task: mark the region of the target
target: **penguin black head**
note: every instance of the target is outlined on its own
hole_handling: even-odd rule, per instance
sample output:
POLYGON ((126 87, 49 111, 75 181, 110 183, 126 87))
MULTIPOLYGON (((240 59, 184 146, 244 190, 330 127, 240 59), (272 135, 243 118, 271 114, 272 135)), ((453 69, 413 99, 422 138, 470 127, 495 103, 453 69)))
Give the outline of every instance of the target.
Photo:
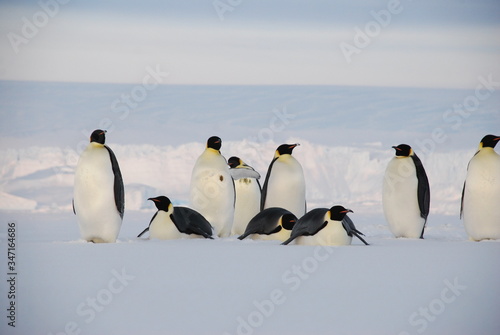
POLYGON ((287 154, 291 155, 294 148, 300 145, 300 144, 296 143, 298 144, 283 144, 278 147, 276 151, 276 156, 287 154))
POLYGON ((408 157, 412 155, 413 154, 413 150, 409 145, 405 144, 399 144, 401 145, 391 147, 394 148, 396 151, 396 156, 401 157, 408 157))
POLYGON ((162 211, 168 212, 170 207, 172 204, 169 198, 165 196, 160 196, 153 198, 149 198, 147 199, 153 201, 158 210, 164 210, 162 211))
POLYGON ((291 214, 284 214, 281 219, 281 224, 284 229, 289 230, 291 231, 297 221, 297 219, 295 215, 290 213, 291 214))
POLYGON ((500 136, 491 135, 491 134, 483 137, 483 138, 481 141, 480 146, 481 148, 486 147, 495 148, 496 144, 500 141, 500 136))
POLYGON ((211 148, 218 151, 220 150, 222 144, 222 140, 219 137, 215 136, 211 136, 207 141, 207 148, 211 148))
POLYGON ((235 168, 240 165, 242 164, 241 159, 238 157, 234 156, 230 158, 229 157, 228 164, 230 167, 231 168, 235 168))
POLYGON ((329 211, 330 211, 330 219, 336 221, 342 221, 348 212, 349 213, 353 213, 353 211, 349 209, 344 208, 343 206, 337 205, 332 207, 331 207, 329 211))
POLYGON ((105 130, 98 129, 93 131, 90 137, 90 142, 95 142, 101 144, 105 144, 105 138, 106 130, 105 130))

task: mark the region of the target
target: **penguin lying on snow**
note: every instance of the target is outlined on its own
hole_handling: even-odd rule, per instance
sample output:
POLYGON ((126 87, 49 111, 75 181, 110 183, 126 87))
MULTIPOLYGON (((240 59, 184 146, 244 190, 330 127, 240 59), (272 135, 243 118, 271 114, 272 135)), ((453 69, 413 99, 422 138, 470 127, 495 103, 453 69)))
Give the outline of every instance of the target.
POLYGON ((298 161, 292 155, 292 150, 300 144, 281 144, 276 151, 274 157, 269 166, 262 191, 261 210, 272 207, 277 207, 284 208, 288 210, 298 217, 304 215, 306 211, 305 188, 305 180, 302 167, 298 161))
POLYGON ((429 182, 423 164, 410 146, 405 144, 392 147, 396 150, 395 155, 389 162, 384 176, 382 198, 384 214, 389 225, 390 230, 396 237, 417 238, 423 238, 425 226, 429 212, 430 202, 430 191, 429 182))
POLYGON ((117 160, 113 152, 105 143, 105 130, 97 129, 91 134, 90 143, 80 156, 75 173, 73 205, 73 210, 77 217, 81 236, 86 241, 97 243, 103 243, 115 242, 120 230, 124 213, 124 189, 123 180, 117 160))
POLYGON ((297 220, 296 216, 287 210, 282 208, 277 208, 273 207, 264 210, 251 219, 246 228, 245 233, 237 238, 241 240, 250 235, 256 239, 275 240, 284 241, 290 237, 290 233, 294 226, 297 220))
POLYGON ((174 207, 169 199, 163 195, 158 197, 147 199, 154 202, 158 210, 151 220, 149 226, 140 233, 137 237, 141 237, 145 232, 149 231, 150 237, 164 240, 169 239, 176 239, 186 237, 203 237, 212 239, 213 231, 212 227, 208 221, 199 213, 187 207, 174 207))
POLYGON ((465 229, 471 240, 479 241, 486 239, 500 239, 500 155, 497 154, 494 149, 496 145, 500 140, 500 136, 488 135, 481 140, 478 150, 469 163, 462 193, 460 215, 464 222, 465 229))
POLYGON ((261 187, 259 181, 260 175, 250 166, 244 163, 240 158, 233 156, 228 160, 228 164, 230 167, 230 174, 234 180, 236 201, 235 202, 235 207, 234 218, 231 233, 233 235, 239 235, 243 234, 248 223, 260 210, 261 192, 261 187))
POLYGON ((365 245, 369 244, 359 235, 364 235, 357 230, 354 224, 346 214, 353 211, 342 206, 336 205, 329 209, 323 208, 314 209, 304 215, 295 225, 292 230, 290 238, 281 244, 286 245, 295 240, 298 245, 312 245, 333 246, 350 245, 352 240, 353 235, 362 241, 365 245))

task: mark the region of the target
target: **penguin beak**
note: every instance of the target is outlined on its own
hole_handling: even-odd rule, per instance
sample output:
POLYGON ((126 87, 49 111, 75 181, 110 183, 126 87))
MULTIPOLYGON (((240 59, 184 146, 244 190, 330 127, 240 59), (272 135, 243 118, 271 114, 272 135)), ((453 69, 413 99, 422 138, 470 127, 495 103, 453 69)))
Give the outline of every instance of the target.
POLYGON ((401 151, 401 149, 396 146, 392 146, 392 148, 396 150, 401 151))
POLYGON ((301 144, 297 143, 290 146, 291 150, 292 149, 298 146, 301 146, 299 145, 301 144))
POLYGON ((155 202, 159 202, 159 200, 155 198, 149 198, 146 200, 150 200, 155 202))
POLYGON ((355 213, 350 209, 344 209, 346 210, 339 212, 342 213, 355 213))

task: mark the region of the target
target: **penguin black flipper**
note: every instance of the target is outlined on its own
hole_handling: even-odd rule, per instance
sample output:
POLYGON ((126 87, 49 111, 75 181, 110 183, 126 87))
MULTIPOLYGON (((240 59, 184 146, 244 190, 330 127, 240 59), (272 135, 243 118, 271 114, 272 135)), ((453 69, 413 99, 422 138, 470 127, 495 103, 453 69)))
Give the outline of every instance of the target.
POLYGON ((124 196, 124 189, 123 180, 119 166, 116 157, 113 152, 108 146, 104 145, 104 146, 108 151, 110 158, 113 172, 114 176, 114 192, 116 208, 120 214, 120 217, 123 218, 125 201, 124 196))
MULTIPOLYGON (((460 219, 462 219, 463 213, 463 208, 465 192, 466 181, 464 181, 464 183, 462 193, 461 200, 460 215, 460 219)), ((467 171, 468 171, 470 164, 470 160, 467 166, 467 171)), ((479 153, 479 149, 474 155, 473 157, 477 155, 479 153)))
POLYGON ((138 238, 142 236, 142 235, 148 231, 149 231, 149 227, 145 228, 137 237, 138 238))
POLYGON ((364 235, 363 233, 358 230, 357 229, 354 224, 352 220, 346 215, 342 221, 342 224, 348 235, 349 236, 355 236, 360 240, 366 245, 370 245, 359 235, 364 235))
POLYGON ((423 165, 418 156, 414 154, 410 156, 415 164, 417 179, 418 179, 417 196, 420 211, 420 215, 425 221, 422 230, 420 238, 423 238, 426 223, 429 212, 430 202, 430 188, 428 179, 423 165))
POLYGON ((464 183, 462 193, 461 199, 460 214, 460 219, 462 219, 463 213, 463 209, 464 201, 465 189, 466 183, 464 180, 464 183))
POLYGON ((242 235, 237 238, 241 240, 252 234, 261 234, 268 235, 273 234, 279 232, 282 228, 278 223, 278 219, 284 215, 288 214, 292 214, 288 210, 281 208, 276 207, 272 207, 264 210, 259 213, 252 218, 246 227, 245 231, 242 235))
POLYGON ((264 208, 267 195, 268 182, 270 177, 272 168, 275 162, 279 157, 275 157, 270 164, 267 171, 265 180, 264 184, 262 188, 261 195, 261 212, 264 208))
POLYGON ((424 168, 422 163, 418 157, 419 156, 415 155, 410 156, 412 159, 415 165, 418 182, 418 186, 417 191, 420 214, 422 218, 426 219, 429 213, 430 201, 430 188, 428 179, 424 168))
POLYGON ((175 207, 174 212, 171 216, 171 218, 174 223, 179 231, 186 234, 195 234, 200 235, 206 238, 213 239, 212 235, 213 233, 213 228, 209 222, 202 215, 196 211, 190 208, 184 207, 175 207))
POLYGON ((137 236, 137 238, 141 237, 144 233, 148 232, 151 224, 157 215, 158 214, 158 210, 153 216, 150 221, 149 225, 137 236))
POLYGON ((314 235, 323 228, 327 225, 327 221, 324 221, 324 217, 328 209, 326 208, 318 208, 312 210, 299 219, 292 229, 291 235, 289 239, 282 243, 282 245, 287 245, 296 238, 300 236, 307 236, 314 235))

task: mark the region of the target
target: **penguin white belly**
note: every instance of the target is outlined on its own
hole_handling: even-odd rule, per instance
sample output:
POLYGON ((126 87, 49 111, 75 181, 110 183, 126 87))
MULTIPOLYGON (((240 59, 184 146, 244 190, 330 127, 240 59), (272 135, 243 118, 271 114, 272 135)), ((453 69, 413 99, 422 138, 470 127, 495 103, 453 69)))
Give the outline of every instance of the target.
POLYGON ((291 212, 298 218, 302 217, 305 213, 305 183, 302 166, 291 156, 286 159, 279 159, 275 161, 272 167, 271 174, 268 181, 266 197, 264 209, 272 207, 279 207, 287 209, 291 212))
POLYGON ((283 242, 290 238, 291 232, 292 231, 288 230, 282 228, 278 233, 270 234, 271 235, 261 234, 253 234, 249 236, 254 240, 264 240, 268 241, 270 240, 275 241, 279 241, 283 242))
POLYGON ((219 237, 226 237, 230 235, 232 225, 234 217, 234 205, 235 199, 234 186, 232 178, 225 160, 222 156, 209 152, 205 151, 198 159, 193 170, 190 191, 190 197, 191 207, 196 210, 206 218, 212 224, 219 237))
POLYGON ((231 232, 232 235, 242 235, 251 219, 260 212, 260 201, 261 195, 259 186, 256 179, 252 178, 242 178, 234 181, 235 185, 236 199, 234 214, 234 220, 231 232))
POLYGON ((82 154, 79 161, 75 172, 74 195, 74 205, 82 238, 88 241, 101 242, 115 242, 121 226, 122 220, 116 207, 114 191, 114 179, 109 152, 104 146, 91 143, 82 154))
POLYGON ((384 176, 382 198, 384 214, 389 226, 389 228, 395 237, 420 238, 425 223, 425 219, 421 218, 417 192, 418 186, 418 182, 415 165, 410 157, 398 158, 393 157, 388 165, 384 176))
POLYGON ((350 245, 352 241, 352 237, 347 235, 346 231, 343 227, 341 222, 337 221, 329 221, 327 225, 322 229, 314 235, 310 236, 301 236, 297 237, 296 244, 303 245, 310 245, 333 246, 339 246, 350 245))
POLYGON ((180 232, 170 218, 170 214, 164 211, 158 211, 154 219, 151 223, 149 228, 150 238, 160 239, 162 240, 177 239, 189 236, 180 232))
POLYGON ((494 152, 492 148, 483 148, 480 152, 471 159, 468 170, 465 185, 465 190, 463 202, 463 214, 464 226, 469 237, 474 240, 493 239, 500 239, 500 156, 494 152))

